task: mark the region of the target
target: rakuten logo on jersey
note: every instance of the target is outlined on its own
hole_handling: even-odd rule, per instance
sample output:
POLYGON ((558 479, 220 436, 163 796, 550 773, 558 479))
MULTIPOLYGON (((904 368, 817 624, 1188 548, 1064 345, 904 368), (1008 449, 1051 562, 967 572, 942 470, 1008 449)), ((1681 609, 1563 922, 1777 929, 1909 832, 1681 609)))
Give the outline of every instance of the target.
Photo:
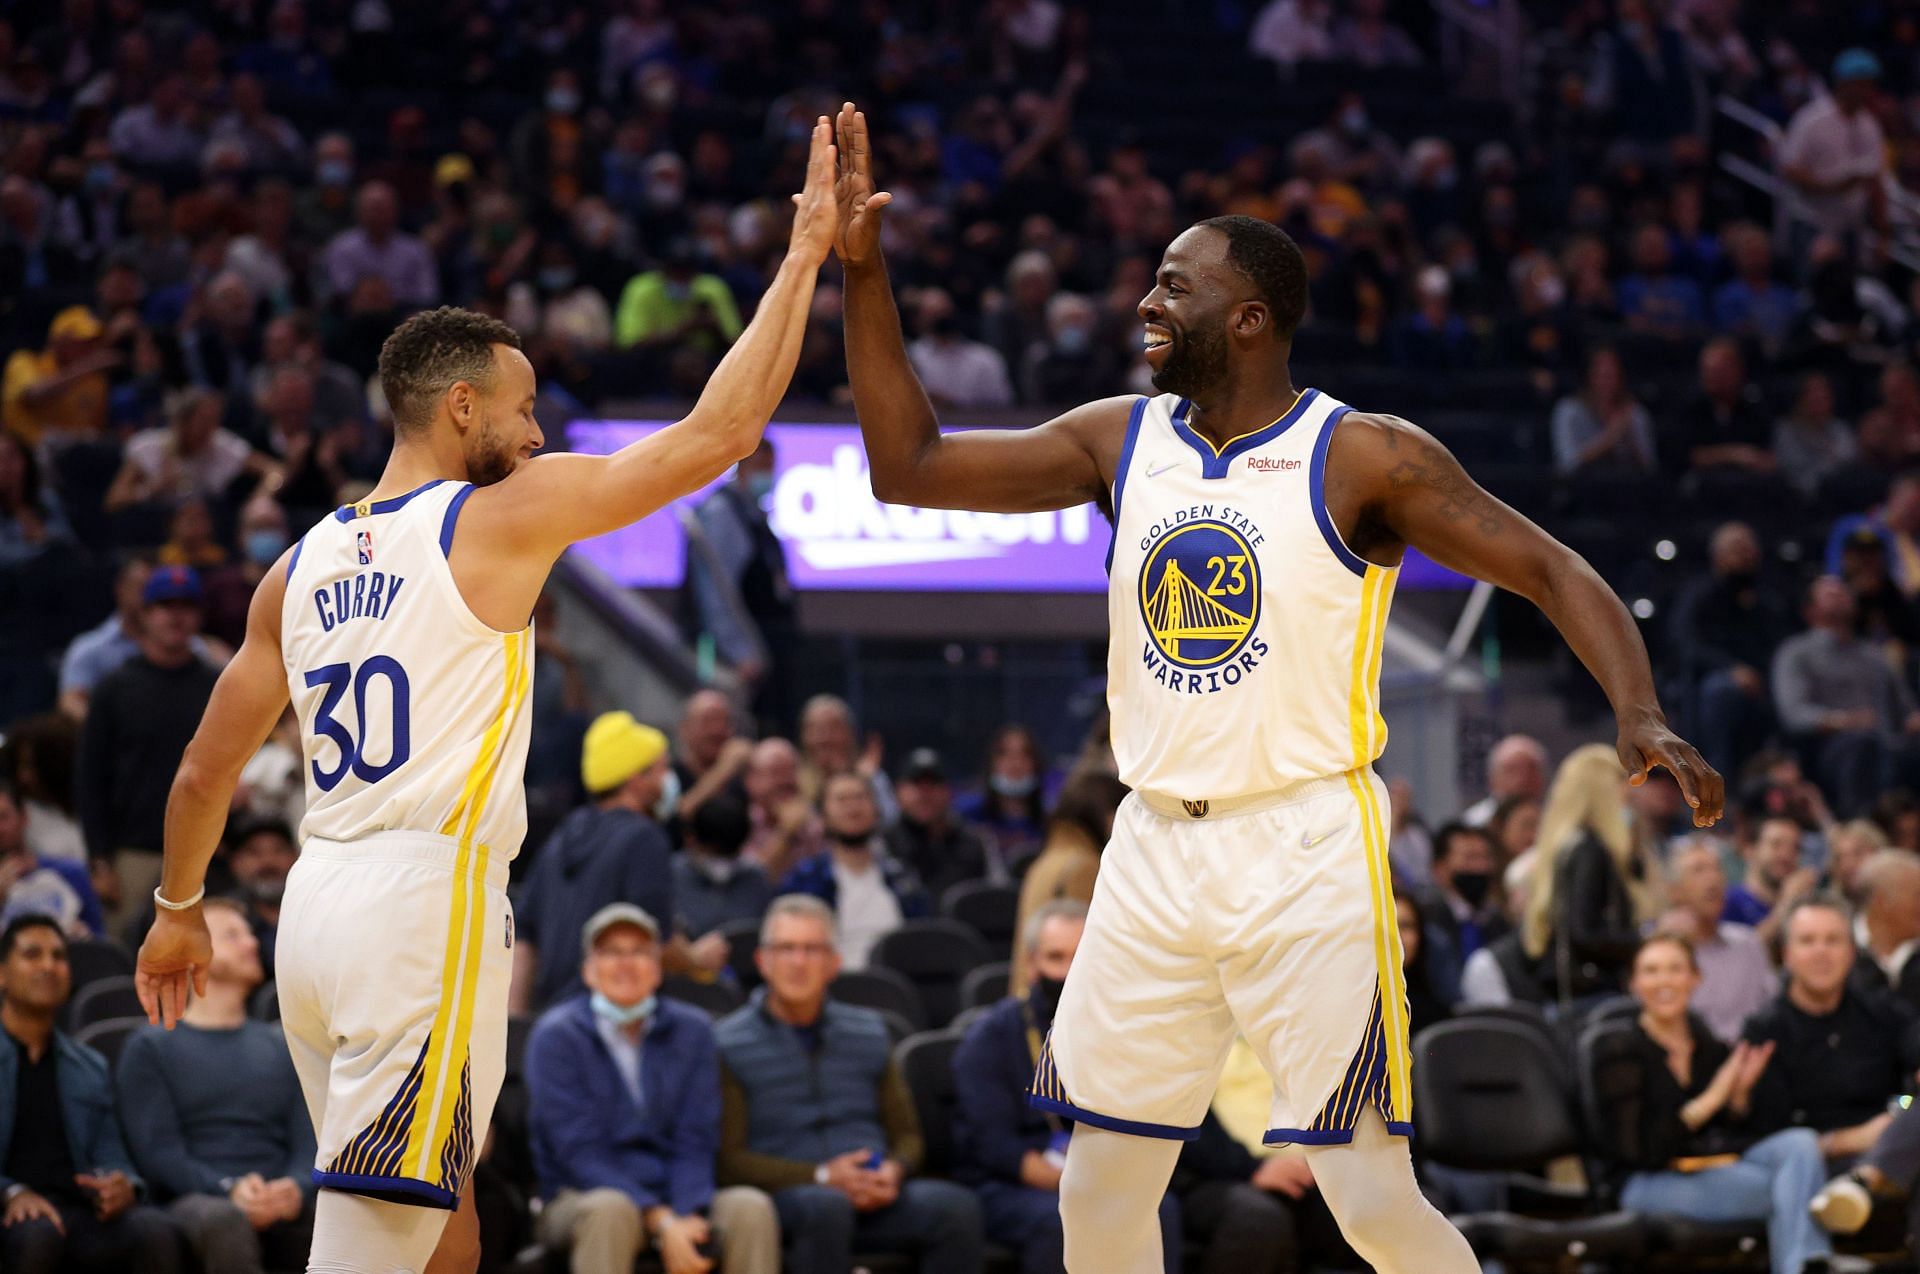
POLYGON ((825 572, 1006 557, 1021 545, 1084 545, 1093 537, 1093 506, 1026 514, 1002 514, 915 508, 880 503, 873 496, 863 451, 854 444, 834 447, 828 464, 796 462, 779 472, 770 500, 771 527, 813 570, 825 572))

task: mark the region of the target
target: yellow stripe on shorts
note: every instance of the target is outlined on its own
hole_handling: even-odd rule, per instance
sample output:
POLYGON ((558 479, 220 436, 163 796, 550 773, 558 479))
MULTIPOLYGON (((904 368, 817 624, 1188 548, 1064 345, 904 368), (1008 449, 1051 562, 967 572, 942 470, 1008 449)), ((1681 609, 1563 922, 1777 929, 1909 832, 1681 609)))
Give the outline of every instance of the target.
POLYGON ((448 1098, 448 1079, 458 1082, 471 1025, 478 954, 484 917, 485 845, 475 851, 473 836, 526 688, 525 661, 526 633, 503 634, 504 673, 501 702, 483 737, 458 802, 439 831, 444 835, 459 834, 443 963, 442 992, 430 1038, 432 1043, 409 1131, 402 1175, 425 1181, 437 1181, 438 1149, 452 1123, 454 1102, 448 1098))

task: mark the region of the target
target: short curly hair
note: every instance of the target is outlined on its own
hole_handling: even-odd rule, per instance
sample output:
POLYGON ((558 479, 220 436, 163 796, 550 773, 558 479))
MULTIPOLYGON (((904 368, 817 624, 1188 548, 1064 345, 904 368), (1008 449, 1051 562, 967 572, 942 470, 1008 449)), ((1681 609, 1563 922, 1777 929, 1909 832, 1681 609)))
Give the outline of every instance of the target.
POLYGON ((1222 232, 1228 240, 1227 262, 1253 285, 1272 312, 1276 338, 1289 341, 1304 319, 1307 306, 1307 283, 1305 259, 1297 244, 1283 229, 1269 222, 1243 215, 1227 215, 1202 220, 1196 225, 1222 232))
POLYGON ((457 382, 464 381, 485 389, 494 372, 492 347, 498 343, 518 351, 523 347, 516 330, 495 318, 464 308, 443 306, 408 317, 384 342, 377 362, 380 381, 398 432, 415 432, 431 423, 433 403, 457 382))

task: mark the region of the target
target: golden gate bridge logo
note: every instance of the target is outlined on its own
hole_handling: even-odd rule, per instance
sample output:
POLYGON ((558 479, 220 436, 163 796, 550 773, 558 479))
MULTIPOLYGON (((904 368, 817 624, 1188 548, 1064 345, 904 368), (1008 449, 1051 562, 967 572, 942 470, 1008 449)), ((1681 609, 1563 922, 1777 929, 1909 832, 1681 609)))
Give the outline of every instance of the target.
POLYGON ((1257 622, 1260 602, 1259 565, 1251 547, 1239 532, 1221 522, 1208 520, 1183 525, 1163 537, 1147 554, 1139 581, 1142 615, 1153 645, 1172 666, 1193 670, 1213 667, 1230 659, 1246 644, 1257 622))

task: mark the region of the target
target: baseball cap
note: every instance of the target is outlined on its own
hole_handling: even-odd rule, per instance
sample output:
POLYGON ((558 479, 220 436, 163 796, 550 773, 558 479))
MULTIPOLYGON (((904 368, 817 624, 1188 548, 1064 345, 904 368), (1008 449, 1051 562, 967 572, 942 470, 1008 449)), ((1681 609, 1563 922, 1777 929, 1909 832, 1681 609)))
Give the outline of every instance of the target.
POLYGON ((939 753, 931 747, 920 747, 908 754, 899 776, 904 780, 925 779, 929 778, 944 780, 946 776, 945 766, 939 753))
POLYGON ((1843 51, 1836 57, 1832 71, 1832 80, 1837 83, 1860 79, 1878 80, 1882 72, 1880 61, 1870 50, 1856 47, 1843 51))
POLYGON ((1861 525, 1854 528, 1845 538, 1842 543, 1842 549, 1865 549, 1879 551, 1884 551, 1886 546, 1879 533, 1869 526, 1861 525))
POLYGON ((153 571, 143 588, 142 597, 143 606, 184 601, 199 605, 203 596, 199 574, 192 568, 184 566, 164 566, 153 571))
POLYGON ((602 714, 587 728, 582 751, 582 783, 589 794, 602 794, 615 789, 634 775, 648 768, 667 753, 667 737, 658 729, 640 722, 629 712, 620 710, 602 714))
POLYGON ((471 183, 475 177, 475 168, 470 158, 462 153, 455 152, 444 155, 437 161, 434 172, 434 178, 437 185, 442 187, 460 183, 471 183))
POLYGON ((622 925, 631 925, 643 931, 656 943, 660 935, 659 923, 646 911, 634 904, 626 902, 615 902, 602 907, 587 920, 582 929, 582 951, 590 951, 600 936, 610 929, 622 925))
POLYGON ((50 323, 48 337, 50 341, 64 339, 84 341, 98 339, 104 332, 102 324, 89 308, 76 304, 59 311, 50 323))

